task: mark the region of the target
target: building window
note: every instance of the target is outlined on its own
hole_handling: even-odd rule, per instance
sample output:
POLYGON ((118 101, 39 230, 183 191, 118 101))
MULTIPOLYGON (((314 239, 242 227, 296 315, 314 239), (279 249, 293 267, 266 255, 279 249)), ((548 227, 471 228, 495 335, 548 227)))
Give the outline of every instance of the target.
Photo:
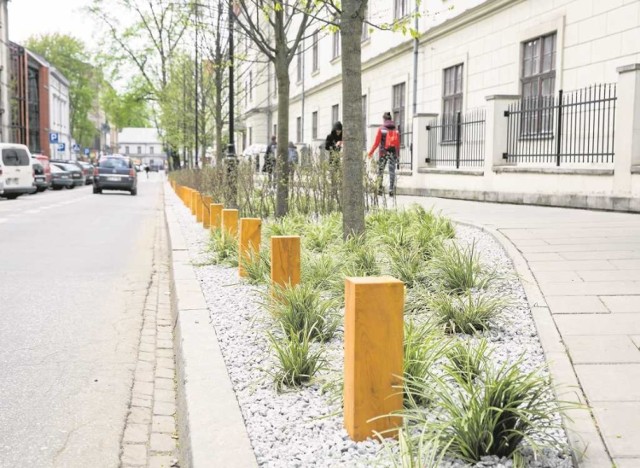
POLYGON ((338 31, 339 32, 334 32, 332 37, 333 41, 332 48, 332 58, 334 59, 340 56, 341 50, 340 36, 340 32, 338 31))
POLYGON ((274 85, 274 97, 276 97, 277 99, 278 91, 278 85, 277 76, 274 72, 274 81, 273 79, 274 85))
POLYGON ((315 111, 312 114, 312 139, 317 139, 318 137, 318 113, 319 112, 315 111))
POLYGON ((318 33, 317 31, 313 33, 312 42, 313 40, 312 49, 312 71, 316 72, 319 68, 319 62, 318 39, 318 33))
POLYGON ((154 154, 154 148, 152 145, 149 150, 149 154, 152 155, 154 154))
POLYGON ((442 141, 451 141, 455 139, 456 129, 454 125, 457 113, 462 111, 463 89, 463 64, 459 64, 445 69, 443 73, 443 125, 442 130, 443 134, 442 141))
POLYGON ((395 20, 399 20, 405 17, 408 13, 408 0, 394 0, 394 18, 395 20))
POLYGON ((130 148, 129 146, 125 146, 125 154, 128 154, 126 155, 130 154, 130 148))
POLYGON ((277 124, 273 124, 273 133, 272 135, 277 137, 277 124))
POLYGON ((142 148, 143 147, 139 146, 137 148, 137 154, 142 154, 142 148))
POLYGON ((298 49, 297 56, 297 82, 301 82, 303 78, 303 54, 299 47, 298 49))
POLYGON ((248 144, 251 145, 253 144, 252 135, 252 127, 249 127, 248 130, 248 144))
POLYGON ((555 69, 556 55, 556 32, 527 41, 523 43, 522 58, 522 91, 523 105, 522 134, 529 135, 547 134, 552 132, 553 100, 555 89, 555 81, 556 73, 555 69))
POLYGON ((339 121, 339 104, 337 104, 332 106, 331 113, 332 125, 339 121))
POLYGON ((368 8, 365 8, 365 10, 363 16, 363 20, 361 36, 361 40, 362 42, 366 41, 369 37, 369 25, 367 24, 368 16, 368 8))
POLYGON ((296 118, 296 142, 301 143, 303 139, 302 130, 302 117, 300 116, 296 118))
POLYGON ((248 87, 249 85, 248 89, 249 99, 251 102, 253 99, 253 80, 252 71, 249 71, 248 82, 249 80, 248 87))
POLYGON ((363 134, 363 149, 366 150, 367 148, 367 113, 367 96, 363 94, 362 99, 362 112, 363 134))
POLYGON ((398 130, 401 134, 404 130, 405 110, 405 83, 399 83, 401 84, 394 85, 392 89, 392 115, 398 130))

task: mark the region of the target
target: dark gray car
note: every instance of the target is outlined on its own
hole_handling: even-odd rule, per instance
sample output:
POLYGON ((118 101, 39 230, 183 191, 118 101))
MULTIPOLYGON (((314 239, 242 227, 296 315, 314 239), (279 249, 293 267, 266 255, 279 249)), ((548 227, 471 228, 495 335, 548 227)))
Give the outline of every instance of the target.
POLYGON ((101 158, 98 164, 93 183, 93 193, 98 194, 105 190, 115 190, 128 191, 133 195, 137 195, 137 174, 133 164, 130 158, 116 155, 101 158))

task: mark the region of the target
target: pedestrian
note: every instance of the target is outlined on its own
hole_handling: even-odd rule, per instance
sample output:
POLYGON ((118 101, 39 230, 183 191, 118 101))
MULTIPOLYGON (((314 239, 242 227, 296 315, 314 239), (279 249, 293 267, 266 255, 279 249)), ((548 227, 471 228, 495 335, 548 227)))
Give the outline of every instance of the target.
POLYGON ((144 170, 146 174, 146 178, 148 179, 149 178, 149 174, 150 168, 148 164, 145 164, 144 166, 144 170))
POLYGON ((388 164, 389 178, 389 195, 393 197, 395 193, 396 173, 396 169, 399 164, 400 138, 399 132, 389 112, 383 113, 383 123, 378 129, 375 140, 368 154, 370 159, 377 148, 379 157, 378 162, 378 169, 377 184, 379 197, 383 194, 383 177, 385 168, 388 164))
POLYGON ((329 152, 329 166, 331 185, 332 194, 339 206, 340 202, 338 192, 338 188, 340 165, 340 157, 342 146, 343 137, 342 132, 342 123, 338 121, 334 123, 331 133, 327 135, 325 142, 325 150, 329 152))
POLYGON ((273 184, 274 180, 273 175, 276 163, 277 143, 276 137, 275 135, 271 137, 271 143, 267 147, 265 155, 265 159, 262 171, 267 174, 268 178, 269 184, 273 184))
POLYGON ((291 140, 288 145, 288 154, 289 174, 290 182, 293 182, 295 170, 299 160, 299 154, 297 149, 294 143, 291 140))

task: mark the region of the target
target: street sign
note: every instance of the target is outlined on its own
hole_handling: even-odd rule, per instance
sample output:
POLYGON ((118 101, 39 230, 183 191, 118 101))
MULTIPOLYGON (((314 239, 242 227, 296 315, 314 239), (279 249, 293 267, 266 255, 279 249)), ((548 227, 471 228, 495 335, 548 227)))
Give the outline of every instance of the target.
POLYGON ((51 143, 58 143, 59 138, 59 134, 55 132, 50 132, 49 137, 50 144, 51 143))
POLYGON ((89 156, 90 152, 90 149, 88 148, 84 148, 84 154, 87 156, 89 156))
POLYGON ((76 151, 76 153, 80 151, 80 145, 76 144, 74 144, 72 148, 75 153, 76 151))
POLYGON ((65 151, 66 146, 65 143, 59 143, 57 148, 59 152, 60 151, 65 151))

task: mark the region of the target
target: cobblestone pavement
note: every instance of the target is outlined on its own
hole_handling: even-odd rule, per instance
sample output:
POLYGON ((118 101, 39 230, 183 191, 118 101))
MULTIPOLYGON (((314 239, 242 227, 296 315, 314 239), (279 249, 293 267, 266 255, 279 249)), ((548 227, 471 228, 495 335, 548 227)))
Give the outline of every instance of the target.
POLYGON ((159 216, 157 221, 156 240, 153 260, 154 270, 145 304, 137 363, 134 378, 128 415, 122 440, 121 467, 135 467, 166 468, 178 466, 177 449, 178 440, 175 416, 176 411, 175 366, 173 343, 173 321, 171 313, 169 263, 167 237, 163 216, 159 216))

